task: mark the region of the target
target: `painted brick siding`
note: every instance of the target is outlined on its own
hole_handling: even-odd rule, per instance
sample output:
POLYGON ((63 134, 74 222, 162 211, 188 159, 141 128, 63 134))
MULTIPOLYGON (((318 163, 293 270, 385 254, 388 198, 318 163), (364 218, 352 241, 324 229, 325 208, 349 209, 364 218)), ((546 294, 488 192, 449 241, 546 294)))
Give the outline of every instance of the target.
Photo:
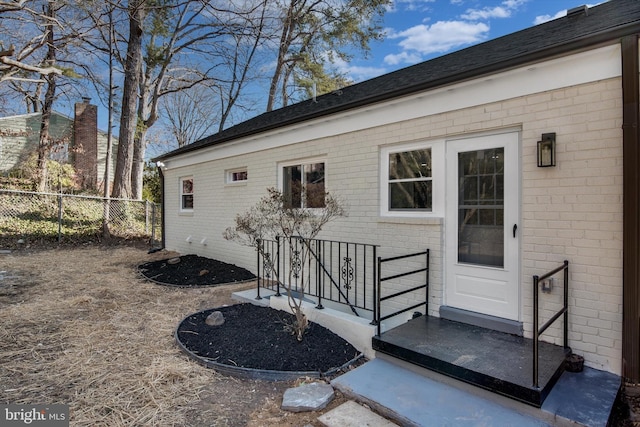
MULTIPOLYGON (((278 162, 324 156, 326 163, 327 189, 345 200, 348 216, 328 225, 321 237, 380 245, 379 255, 385 257, 429 248, 431 252, 430 315, 436 315, 443 301, 444 241, 444 219, 385 218, 380 216, 380 149, 390 144, 418 142, 510 128, 521 129, 521 273, 522 289, 520 310, 526 336, 532 335, 532 275, 543 274, 561 264, 565 258, 570 261, 570 345, 576 353, 583 355, 588 365, 617 373, 621 372, 622 270, 622 148, 620 79, 611 79, 435 115, 207 163, 166 171, 166 240, 169 248, 184 253, 195 253, 238 264, 255 272, 255 251, 222 239, 224 228, 232 225, 235 214, 246 210, 265 194, 265 187, 277 186, 278 162), (557 167, 539 169, 536 165, 536 144, 542 133, 557 133, 557 167), (193 175, 195 184, 195 208, 192 214, 178 214, 178 177, 193 175), (248 183, 240 185, 225 185, 225 170, 247 166, 248 183), (199 243, 204 238, 208 239, 206 246, 199 243), (192 244, 185 240, 192 235, 192 244)), ((540 304, 543 323, 561 305, 561 279, 551 294, 542 294, 540 304)), ((561 342, 561 332, 556 326, 543 335, 544 340, 561 342)), ((407 280, 397 287, 411 286, 407 280)), ((410 296, 399 304, 411 303, 410 296)))

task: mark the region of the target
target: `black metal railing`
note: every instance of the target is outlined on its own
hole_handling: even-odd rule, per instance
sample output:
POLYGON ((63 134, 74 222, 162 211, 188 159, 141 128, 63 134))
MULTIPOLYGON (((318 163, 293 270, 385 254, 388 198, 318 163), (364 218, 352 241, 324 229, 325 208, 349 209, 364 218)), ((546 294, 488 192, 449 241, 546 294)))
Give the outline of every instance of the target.
POLYGON ((385 320, 419 307, 425 305, 425 315, 428 315, 429 275, 429 259, 430 253, 428 248, 426 251, 417 253, 387 258, 378 257, 377 262, 377 294, 376 309, 374 312, 374 321, 377 326, 377 335, 381 336, 381 322, 385 320), (391 300, 405 294, 421 290, 425 288, 425 300, 413 305, 401 309, 381 317, 381 308, 382 302, 391 300), (420 273, 425 272, 425 283, 388 295, 382 296, 382 283, 408 276, 420 273), (388 276, 383 276, 382 271, 383 264, 401 260, 406 260, 410 258, 422 257, 425 256, 425 267, 388 276))
POLYGON ((257 299, 261 299, 260 288, 266 288, 274 291, 280 297, 283 286, 301 297, 308 296, 316 299, 318 309, 324 308, 323 301, 330 301, 348 306, 355 315, 360 316, 357 309, 372 312, 375 320, 376 296, 376 267, 377 245, 327 240, 297 238, 261 240, 257 256, 257 299))
POLYGON ((563 345, 566 350, 568 347, 568 293, 569 271, 569 261, 565 260, 563 264, 557 268, 541 276, 533 275, 533 314, 534 318, 533 323, 533 387, 538 388, 539 354, 539 338, 560 316, 564 316, 563 335, 563 345), (563 270, 564 276, 563 278, 564 282, 563 308, 553 315, 543 326, 539 327, 539 283, 550 278, 563 270))

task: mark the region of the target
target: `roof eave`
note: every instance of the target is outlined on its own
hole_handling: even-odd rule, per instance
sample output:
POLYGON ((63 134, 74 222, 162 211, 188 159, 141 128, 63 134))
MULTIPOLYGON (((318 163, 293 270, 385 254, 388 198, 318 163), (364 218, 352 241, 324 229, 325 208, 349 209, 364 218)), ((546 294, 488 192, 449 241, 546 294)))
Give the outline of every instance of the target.
POLYGON ((475 68, 443 78, 409 86, 371 96, 323 110, 291 119, 282 121, 256 129, 217 140, 207 144, 199 145, 191 144, 177 149, 152 159, 153 162, 165 160, 176 156, 247 137, 318 118, 405 96, 472 79, 547 59, 560 56, 569 52, 579 51, 599 45, 603 45, 626 36, 640 33, 640 22, 635 21, 612 29, 582 36, 578 38, 541 49, 483 66, 475 68))

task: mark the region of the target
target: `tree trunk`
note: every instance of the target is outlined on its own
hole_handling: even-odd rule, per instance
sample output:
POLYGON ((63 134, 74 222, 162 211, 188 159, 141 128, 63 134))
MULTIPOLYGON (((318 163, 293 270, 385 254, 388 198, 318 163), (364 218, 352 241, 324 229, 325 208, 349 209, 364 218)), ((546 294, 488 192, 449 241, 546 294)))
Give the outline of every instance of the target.
POLYGON ((117 159, 112 197, 117 198, 129 198, 133 195, 131 183, 135 141, 138 119, 137 114, 139 82, 143 59, 142 52, 142 38, 143 32, 142 27, 146 12, 144 0, 130 1, 129 8, 129 37, 126 58, 124 68, 124 75, 122 107, 120 122, 119 141, 117 159))
MULTIPOLYGON (((56 76, 53 74, 43 76, 47 83, 47 87, 42 112, 41 125, 39 139, 37 166, 38 176, 37 192, 45 192, 47 189, 47 182, 48 178, 47 161, 50 149, 50 133, 49 135, 51 113, 56 90, 56 76)), ((53 28, 54 14, 53 4, 49 2, 46 14, 50 19, 45 27, 48 47, 45 63, 50 67, 55 64, 55 52, 53 28)))
POLYGON ((144 168, 144 159, 146 148, 145 138, 147 133, 146 129, 138 131, 135 139, 133 157, 131 177, 131 191, 132 198, 138 200, 142 199, 144 168))
POLYGON ((268 95, 267 112, 272 111, 274 107, 276 95, 278 91, 278 83, 282 76, 283 69, 287 53, 291 44, 291 37, 294 16, 294 1, 290 1, 289 8, 286 16, 284 20, 280 41, 277 61, 275 67, 274 73, 271 80, 268 95))

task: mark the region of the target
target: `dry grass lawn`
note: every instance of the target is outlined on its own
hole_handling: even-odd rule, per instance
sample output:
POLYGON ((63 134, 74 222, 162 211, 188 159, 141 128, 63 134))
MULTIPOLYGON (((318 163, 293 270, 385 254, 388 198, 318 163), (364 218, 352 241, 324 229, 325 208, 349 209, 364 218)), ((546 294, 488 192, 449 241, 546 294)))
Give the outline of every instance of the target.
MULTIPOLYGON (((237 379, 223 376, 188 359, 176 346, 173 334, 179 322, 189 314, 204 309, 233 303, 230 293, 252 285, 228 285, 210 288, 180 289, 159 286, 145 281, 138 276, 135 267, 142 263, 177 255, 165 252, 147 255, 147 248, 140 246, 88 246, 77 248, 62 248, 46 250, 22 250, 0 255, 0 401, 4 403, 31 404, 70 404, 71 426, 286 426, 319 425, 316 418, 320 413, 290 414, 279 409, 282 393, 293 384, 237 379)), ((344 401, 339 395, 326 411, 344 401)))

